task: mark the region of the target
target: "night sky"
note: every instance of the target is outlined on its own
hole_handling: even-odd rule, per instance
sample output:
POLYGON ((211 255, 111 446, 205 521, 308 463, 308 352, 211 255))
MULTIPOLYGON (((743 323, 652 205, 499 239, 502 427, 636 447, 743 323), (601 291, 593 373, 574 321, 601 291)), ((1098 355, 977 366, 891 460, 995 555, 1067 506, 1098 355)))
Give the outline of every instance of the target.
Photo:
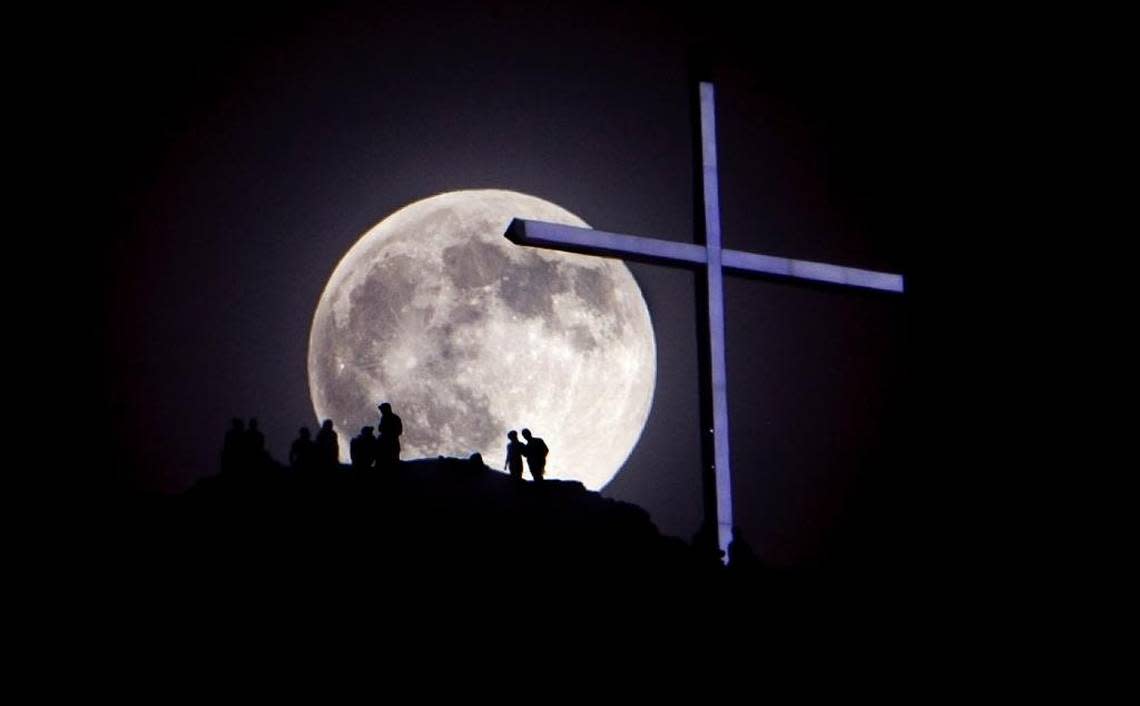
MULTIPOLYGON (((801 567, 899 559, 910 550, 930 459, 920 440, 929 371, 918 311, 929 291, 930 259, 948 237, 931 222, 936 160, 948 149, 933 127, 941 114, 932 98, 937 30, 918 22, 902 34, 879 16, 803 16, 761 7, 745 17, 705 2, 681 10, 625 3, 495 3, 384 7, 364 4, 246 6, 194 3, 90 18, 92 32, 67 76, 68 103, 81 110, 74 173, 90 218, 84 270, 91 283, 92 330, 80 334, 100 343, 92 375, 100 406, 89 411, 109 464, 94 477, 111 493, 176 492, 216 470, 223 434, 232 416, 259 417, 273 455, 283 460, 299 425, 315 426, 306 373, 309 326, 321 291, 338 260, 363 232, 401 206, 441 192, 469 188, 510 188, 552 201, 605 230, 684 241, 693 240, 693 162, 689 64, 695 53, 708 58, 717 90, 723 234, 726 247, 906 274, 909 292, 903 297, 766 280, 727 279, 729 394, 737 521, 762 559, 801 567)), ((658 346, 658 383, 651 418, 626 467, 603 492, 645 506, 661 531, 689 539, 701 521, 695 278, 687 271, 632 264, 652 315, 658 346)))

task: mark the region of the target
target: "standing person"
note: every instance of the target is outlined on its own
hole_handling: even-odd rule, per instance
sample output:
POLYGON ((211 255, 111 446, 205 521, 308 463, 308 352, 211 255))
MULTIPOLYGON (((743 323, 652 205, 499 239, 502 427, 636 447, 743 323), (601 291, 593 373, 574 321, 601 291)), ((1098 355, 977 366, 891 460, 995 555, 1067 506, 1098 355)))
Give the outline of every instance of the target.
POLYGON ((538 437, 533 437, 529 429, 524 428, 521 433, 527 442, 523 452, 527 460, 527 464, 530 470, 532 476, 535 481, 543 481, 546 459, 549 451, 548 448, 542 439, 538 437))
POLYGON ((506 461, 503 469, 508 470, 511 478, 518 481, 522 481, 523 469, 523 456, 525 452, 525 446, 518 440, 516 431, 510 430, 507 435, 509 441, 506 451, 506 461))
POLYGON ((267 459, 264 434, 260 430, 258 420, 250 417, 245 435, 244 450, 247 468, 259 470, 265 466, 267 459))
POLYGON ((378 427, 379 438, 378 442, 377 467, 385 467, 394 468, 399 460, 400 447, 399 438, 402 434, 402 422, 399 416, 392 412, 391 406, 387 401, 377 406, 381 414, 381 418, 378 427))
POLYGON ((372 436, 373 429, 370 425, 361 428, 361 434, 350 441, 350 457, 353 470, 360 471, 372 467, 375 460, 376 446, 376 439, 372 436))
POLYGON ((339 447, 337 435, 333 428, 333 423, 331 419, 326 419, 317 434, 316 440, 317 454, 317 467, 323 470, 330 470, 336 467, 339 462, 339 447))
POLYGON ((308 427, 301 427, 299 431, 299 436, 292 444, 290 448, 289 462, 291 467, 302 472, 310 470, 313 464, 314 446, 308 427))

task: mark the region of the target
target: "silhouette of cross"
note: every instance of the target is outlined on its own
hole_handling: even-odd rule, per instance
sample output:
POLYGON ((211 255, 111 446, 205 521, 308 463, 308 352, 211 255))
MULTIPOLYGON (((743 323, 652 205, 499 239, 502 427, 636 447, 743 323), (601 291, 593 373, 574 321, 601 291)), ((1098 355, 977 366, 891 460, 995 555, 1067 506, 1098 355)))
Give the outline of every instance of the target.
POLYGON ((715 492, 706 491, 706 519, 716 516, 718 546, 727 554, 733 526, 728 420, 723 283, 723 274, 763 274, 894 292, 903 292, 903 277, 899 275, 726 249, 721 244, 713 84, 702 81, 699 85, 699 110, 702 168, 698 174, 703 196, 704 226, 704 245, 647 238, 537 221, 514 219, 506 230, 505 236, 515 244, 680 267, 695 268, 705 274, 697 295, 703 287, 708 316, 701 316, 699 338, 705 347, 702 376, 704 399, 711 401, 711 457, 704 461, 714 480, 715 492), (715 509, 707 506, 715 502, 715 509))

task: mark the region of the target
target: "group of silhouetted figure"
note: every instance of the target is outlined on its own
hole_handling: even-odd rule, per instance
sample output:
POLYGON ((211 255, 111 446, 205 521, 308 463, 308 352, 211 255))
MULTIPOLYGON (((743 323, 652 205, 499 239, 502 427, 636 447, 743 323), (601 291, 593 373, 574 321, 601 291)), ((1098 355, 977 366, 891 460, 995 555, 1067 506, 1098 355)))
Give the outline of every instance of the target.
POLYGON ((504 467, 513 479, 521 481, 523 477, 523 462, 524 458, 534 481, 538 482, 543 480, 546 460, 549 450, 542 438, 532 436, 530 430, 523 428, 521 433, 527 443, 519 441, 517 432, 512 430, 507 433, 509 441, 506 450, 506 459, 504 467))
MULTIPOLYGON (((373 426, 362 426, 360 433, 350 441, 350 458, 352 469, 359 471, 374 468, 383 470, 394 468, 399 461, 400 445, 399 438, 403 432, 402 420, 393 412, 388 402, 378 405, 381 416, 376 429, 378 435, 373 436, 373 426)), ((325 422, 331 428, 331 424, 327 421, 325 422)))
POLYGON ((260 429, 256 418, 250 418, 248 426, 239 418, 233 418, 231 428, 225 433, 221 463, 222 472, 228 474, 249 469, 259 469, 269 465, 269 456, 265 447, 265 438, 260 429))
MULTIPOLYGON (((387 469, 394 468, 399 461, 400 447, 399 438, 403 433, 402 420, 392 410, 390 404, 386 402, 378 405, 381 416, 377 427, 378 435, 373 435, 373 426, 363 426, 359 435, 350 441, 350 458, 353 469, 360 470, 372 468, 387 469)), ((229 475, 265 470, 273 465, 265 446, 265 438, 259 429, 257 419, 251 417, 248 426, 240 419, 235 418, 225 436, 222 454, 222 473, 229 475)), ((297 439, 291 444, 288 461, 291 469, 301 472, 331 470, 339 467, 340 455, 338 437, 331 420, 325 419, 314 440, 308 427, 301 427, 297 439)))
MULTIPOLYGON (((353 471, 365 471, 369 469, 391 470, 397 466, 401 449, 399 439, 403 432, 402 420, 392 409, 389 402, 378 404, 380 418, 377 426, 364 426, 350 442, 348 454, 353 471)), ((227 474, 265 469, 273 465, 265 446, 265 439, 254 417, 249 420, 248 426, 240 419, 235 418, 225 436, 222 455, 222 471, 227 474)), ((302 472, 331 470, 340 467, 340 453, 338 437, 331 420, 325 419, 314 440, 308 427, 300 427, 298 438, 291 444, 288 462, 291 469, 302 472)), ((524 428, 520 433, 526 442, 520 441, 516 430, 509 431, 504 468, 514 480, 523 480, 524 461, 534 481, 542 481, 549 449, 543 440, 524 428)), ((481 454, 471 455, 482 465, 481 454)))

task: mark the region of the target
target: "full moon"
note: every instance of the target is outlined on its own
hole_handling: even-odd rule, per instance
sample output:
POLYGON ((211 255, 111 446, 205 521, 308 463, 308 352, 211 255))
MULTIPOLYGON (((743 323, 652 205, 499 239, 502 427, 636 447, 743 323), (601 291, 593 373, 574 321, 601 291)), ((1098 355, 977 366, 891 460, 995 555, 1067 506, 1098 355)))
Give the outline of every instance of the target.
POLYGON ((587 227, 582 219, 554 204, 532 196, 504 190, 469 190, 444 193, 415 202, 393 213, 364 234, 338 263, 320 298, 310 331, 308 373, 311 396, 318 420, 331 419, 338 433, 342 459, 347 460, 348 441, 364 426, 378 424, 377 404, 387 400, 403 421, 401 459, 482 454, 489 467, 503 469, 508 431, 528 428, 549 446, 546 478, 577 480, 594 491, 603 488, 619 471, 636 444, 650 411, 656 378, 656 344, 646 303, 630 271, 621 261, 512 245, 502 234, 513 217, 587 227))

